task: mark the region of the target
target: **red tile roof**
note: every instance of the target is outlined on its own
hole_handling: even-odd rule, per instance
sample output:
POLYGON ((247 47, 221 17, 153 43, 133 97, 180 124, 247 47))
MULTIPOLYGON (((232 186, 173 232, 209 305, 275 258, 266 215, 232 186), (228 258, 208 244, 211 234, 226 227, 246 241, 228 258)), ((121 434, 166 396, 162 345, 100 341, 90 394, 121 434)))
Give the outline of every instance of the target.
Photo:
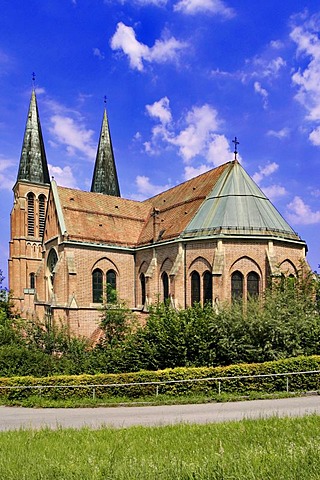
POLYGON ((88 192, 62 187, 57 187, 69 239, 77 241, 86 242, 110 244, 122 246, 134 246, 148 244, 158 240, 162 241, 178 237, 194 216, 222 173, 229 164, 227 163, 196 177, 142 202, 96 193, 88 192))
POLYGON ((148 215, 151 209, 149 205, 139 202, 102 194, 82 191, 63 187, 58 187, 58 192, 65 221, 67 231, 69 239, 86 242, 114 244, 124 246, 134 246, 137 242, 148 215))

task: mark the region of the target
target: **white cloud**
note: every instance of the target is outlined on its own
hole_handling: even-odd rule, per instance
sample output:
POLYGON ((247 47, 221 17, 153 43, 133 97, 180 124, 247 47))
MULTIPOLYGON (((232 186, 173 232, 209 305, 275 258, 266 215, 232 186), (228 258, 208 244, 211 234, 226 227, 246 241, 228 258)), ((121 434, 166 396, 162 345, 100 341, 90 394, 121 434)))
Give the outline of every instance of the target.
POLYGON ((89 130, 79 123, 74 121, 71 117, 59 115, 54 115, 50 118, 52 125, 49 130, 54 136, 57 143, 66 146, 67 151, 70 155, 74 155, 76 151, 83 153, 87 158, 94 159, 96 152, 96 147, 93 145, 92 140, 93 130, 89 130))
POLYGON ((190 15, 198 13, 210 13, 216 15, 220 15, 226 18, 231 18, 235 16, 235 11, 231 8, 226 6, 226 4, 221 0, 179 0, 174 7, 174 11, 179 11, 185 14, 189 14, 190 15))
POLYGON ((287 195, 287 192, 284 186, 278 185, 274 184, 276 185, 272 185, 265 187, 260 187, 263 191, 267 198, 273 201, 278 198, 283 196, 287 195))
POLYGON ((272 163, 268 163, 267 165, 263 167, 259 166, 259 172, 256 172, 252 177, 255 182, 259 184, 263 178, 267 177, 271 175, 278 170, 279 166, 277 163, 273 162, 272 163))
POLYGON ((148 114, 152 117, 157 118, 159 119, 161 123, 165 124, 171 121, 172 117, 169 104, 169 99, 166 97, 162 97, 159 101, 155 102, 151 105, 146 105, 146 107, 148 114))
POLYGON ((280 139, 286 138, 289 136, 290 132, 289 128, 285 127, 277 131, 275 130, 269 130, 267 133, 268 136, 273 136, 280 139))
POLYGON ((193 158, 198 155, 207 155, 210 149, 211 142, 215 142, 215 137, 213 137, 213 133, 217 130, 218 124, 217 111, 206 103, 202 107, 193 107, 193 109, 188 112, 186 119, 187 127, 174 137, 169 139, 169 142, 179 147, 179 154, 181 155, 185 162, 189 162, 193 158))
POLYGON ((73 175, 73 173, 70 167, 66 166, 62 168, 58 166, 54 166, 50 164, 48 166, 50 174, 50 176, 53 176, 56 182, 59 186, 62 186, 72 188, 77 188, 77 184, 76 180, 73 175))
POLYGON ((93 48, 93 55, 101 59, 102 61, 105 57, 104 55, 99 48, 93 48))
POLYGON ((159 185, 153 184, 150 180, 150 178, 146 176, 138 175, 135 181, 137 187, 138 193, 130 196, 135 200, 141 201, 152 196, 154 196, 166 190, 172 186, 170 184, 164 185, 159 185))
POLYGON ((259 171, 253 174, 252 178, 260 187, 263 191, 267 198, 271 200, 275 200, 277 198, 287 195, 287 191, 283 186, 276 184, 271 185, 267 186, 261 186, 260 184, 263 179, 270 176, 278 170, 280 166, 275 162, 268 163, 263 167, 259 166, 259 171))
POLYGON ((304 224, 306 225, 311 224, 320 223, 320 210, 313 212, 310 207, 310 206, 305 203, 299 196, 295 196, 292 202, 287 205, 288 211, 289 211, 288 215, 288 219, 294 224, 304 224))
POLYGON ((283 41, 282 43, 280 40, 274 40, 270 42, 270 46, 274 49, 278 50, 284 47, 283 41))
MULTIPOLYGON (((318 125, 320 121, 320 84, 319 80, 320 76, 320 41, 319 37, 320 19, 320 15, 315 15, 304 20, 302 24, 294 24, 290 36, 297 46, 297 56, 302 58, 303 62, 301 66, 293 73, 292 78, 293 83, 297 88, 296 100, 300 102, 305 107, 307 114, 305 119, 318 125)), ((315 127, 309 136, 309 140, 315 145, 320 146, 319 131, 319 127, 315 127)))
POLYGON ((309 139, 313 145, 318 146, 320 146, 320 126, 318 126, 310 133, 309 138, 309 139))
POLYGON ((136 39, 136 35, 134 29, 125 25, 121 22, 119 22, 115 33, 111 39, 110 43, 112 50, 121 50, 128 56, 130 65, 132 69, 137 69, 138 71, 142 71, 144 67, 143 61, 149 62, 164 63, 177 60, 181 50, 186 48, 186 44, 177 40, 173 37, 156 40, 153 47, 149 47, 136 39))
POLYGON ((186 166, 185 168, 184 175, 184 179, 187 180, 188 180, 208 171, 211 167, 211 166, 204 164, 201 165, 197 167, 190 166, 186 166))
POLYGON ((268 103, 268 94, 267 90, 262 87, 260 83, 261 82, 256 81, 254 84, 254 88, 255 92, 261 96, 263 100, 263 108, 265 108, 266 110, 268 103))
MULTIPOLYGON (((0 189, 7 190, 11 190, 15 182, 15 177, 13 172, 13 168, 16 168, 16 161, 15 161, 5 158, 1 155, 0 156, 0 189)), ((17 174, 17 172, 14 173, 17 174)))
POLYGON ((184 177, 187 179, 233 159, 233 155, 230 149, 228 141, 224 135, 218 133, 220 123, 217 110, 211 106, 207 104, 192 107, 185 116, 177 121, 173 121, 168 97, 163 97, 159 101, 147 106, 147 110, 150 116, 159 122, 153 127, 151 139, 144 142, 145 152, 151 155, 156 155, 160 154, 163 148, 174 147, 178 148, 178 153, 186 164, 184 177))
MULTIPOLYGON (((218 166, 222 164, 232 160, 233 158, 232 152, 228 141, 224 135, 218 134, 213 134, 210 140, 207 157, 206 155, 207 160, 215 166, 218 166)), ((241 159, 238 154, 238 160, 242 160, 241 159)))

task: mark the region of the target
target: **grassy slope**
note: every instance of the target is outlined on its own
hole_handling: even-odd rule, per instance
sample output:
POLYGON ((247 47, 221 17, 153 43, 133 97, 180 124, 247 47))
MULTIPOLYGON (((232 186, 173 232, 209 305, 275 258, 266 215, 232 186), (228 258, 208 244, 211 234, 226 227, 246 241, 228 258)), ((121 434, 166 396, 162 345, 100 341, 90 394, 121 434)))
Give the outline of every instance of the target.
POLYGON ((204 425, 180 425, 150 428, 136 427, 128 429, 74 430, 65 430, 17 431, 0 433, 0 479, 13 480, 33 479, 88 480, 107 479, 118 480, 123 479, 134 480, 165 479, 184 480, 188 479, 251 480, 307 480, 320 478, 320 417, 311 416, 297 419, 281 419, 273 418, 264 420, 204 425))

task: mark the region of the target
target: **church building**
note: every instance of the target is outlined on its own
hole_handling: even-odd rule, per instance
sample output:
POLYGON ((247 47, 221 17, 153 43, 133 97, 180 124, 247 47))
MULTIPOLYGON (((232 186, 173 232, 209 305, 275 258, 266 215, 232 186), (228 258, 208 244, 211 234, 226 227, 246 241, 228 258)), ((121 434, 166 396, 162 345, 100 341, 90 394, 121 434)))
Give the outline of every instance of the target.
POLYGON ((82 335, 93 338, 99 327, 99 306, 106 291, 106 284, 110 284, 131 309, 142 317, 153 302, 168 300, 176 308, 186 308, 196 302, 216 304, 236 298, 262 294, 272 276, 295 275, 305 259, 307 248, 306 244, 293 230, 246 172, 236 158, 222 165, 144 201, 121 198, 107 114, 104 110, 102 125, 90 192, 61 187, 49 175, 35 92, 32 92, 17 178, 14 188, 14 203, 11 215, 11 230, 9 262, 9 283, 15 305, 24 317, 33 317, 52 322, 62 322, 72 335, 82 335))

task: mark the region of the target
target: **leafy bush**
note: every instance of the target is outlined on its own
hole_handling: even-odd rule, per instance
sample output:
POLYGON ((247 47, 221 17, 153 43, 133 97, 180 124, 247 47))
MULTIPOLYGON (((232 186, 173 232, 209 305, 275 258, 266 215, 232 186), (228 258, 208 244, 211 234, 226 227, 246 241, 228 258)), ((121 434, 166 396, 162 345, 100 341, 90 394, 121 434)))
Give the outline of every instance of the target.
MULTIPOLYGON (((221 384, 221 391, 228 393, 269 392, 286 392, 287 380, 286 376, 263 377, 263 375, 271 374, 281 374, 291 372, 300 372, 320 370, 320 355, 311 357, 300 357, 259 364, 241 364, 224 367, 180 368, 155 371, 144 371, 128 373, 69 376, 53 376, 45 378, 23 377, 0 378, 0 386, 30 386, 35 385, 42 386, 41 395, 53 398, 78 398, 90 396, 93 391, 93 385, 98 385, 95 389, 96 396, 103 395, 137 398, 156 394, 156 385, 151 382, 167 382, 178 381, 178 383, 171 383, 159 385, 159 393, 169 395, 183 395, 195 393, 217 394, 219 386, 219 380, 203 381, 208 378, 219 377, 221 384), (222 380, 226 377, 241 377, 251 375, 262 375, 258 378, 239 378, 222 380), (53 386, 74 385, 74 388, 54 389, 53 386), (199 379, 197 382, 183 382, 183 380, 199 379), (144 383, 144 385, 137 385, 137 383, 144 383), (130 383, 134 385, 122 385, 130 383), (104 388, 103 385, 111 385, 104 388), (89 388, 77 388, 80 386, 89 388)), ((289 376, 290 391, 302 391, 319 390, 319 374, 302 374, 289 376)), ((11 398, 20 399, 35 393, 33 389, 17 389, 9 390, 1 389, 0 394, 7 395, 11 398)))

